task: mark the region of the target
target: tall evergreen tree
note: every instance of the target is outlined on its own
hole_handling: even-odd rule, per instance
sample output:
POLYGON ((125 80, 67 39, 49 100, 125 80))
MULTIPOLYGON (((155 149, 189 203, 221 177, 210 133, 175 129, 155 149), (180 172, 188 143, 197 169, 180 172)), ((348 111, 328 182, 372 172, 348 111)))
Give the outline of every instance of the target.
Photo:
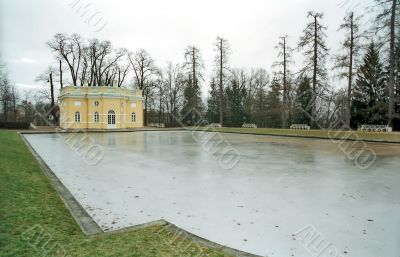
POLYGON ((307 25, 303 32, 304 33, 301 37, 298 46, 299 50, 303 50, 303 54, 305 58, 305 67, 301 70, 302 74, 311 75, 312 81, 312 121, 311 126, 314 127, 316 126, 317 113, 316 104, 317 100, 317 96, 321 91, 325 85, 327 77, 327 73, 325 65, 326 57, 328 53, 328 49, 325 42, 326 36, 325 32, 327 28, 321 24, 321 19, 323 19, 323 13, 318 13, 310 11, 307 17, 312 19, 307 25), (313 74, 307 74, 310 70, 313 74))
POLYGON ((296 113, 294 116, 294 122, 300 124, 310 124, 312 115, 312 106, 310 106, 311 100, 312 99, 311 80, 309 77, 305 76, 298 79, 300 80, 299 85, 297 89, 297 91, 295 103, 296 109, 296 113))
POLYGON ((385 76, 383 66, 380 61, 379 52, 373 42, 369 45, 368 50, 358 71, 356 83, 353 95, 352 118, 352 126, 355 128, 360 125, 365 123, 372 124, 384 124, 388 121, 386 116, 387 110, 386 102, 387 92, 385 86, 385 76))
POLYGON ((396 67, 396 61, 395 48, 397 36, 396 35, 396 26, 400 26, 399 25, 400 0, 374 0, 381 9, 381 12, 377 16, 376 23, 377 25, 375 29, 377 33, 380 38, 382 45, 387 46, 387 53, 389 64, 389 70, 387 87, 388 95, 388 120, 389 126, 393 126, 395 115, 395 95, 394 91, 395 87, 396 67))
POLYGON ((395 60, 396 60, 396 64, 395 75, 396 73, 395 80, 395 87, 394 91, 395 99, 395 118, 393 124, 393 129, 397 130, 398 132, 400 129, 400 32, 397 37, 398 39, 397 38, 396 52, 395 50, 396 55, 395 60))
POLYGON ((237 77, 233 77, 230 82, 229 86, 226 89, 227 107, 226 124, 230 126, 237 127, 241 126, 245 120, 244 104, 244 100, 246 95, 246 91, 244 86, 242 85, 237 77))
POLYGON ((183 107, 181 112, 183 116, 183 120, 182 121, 190 125, 196 124, 198 122, 202 119, 201 114, 203 110, 202 101, 200 95, 201 93, 199 88, 196 84, 192 78, 190 73, 188 80, 186 81, 186 85, 184 89, 184 96, 183 107))
POLYGON ((200 114, 203 108, 201 99, 200 82, 203 78, 203 72, 204 66, 200 50, 194 46, 187 46, 185 53, 185 66, 187 74, 187 78, 186 85, 184 91, 184 105, 182 110, 182 114, 184 117, 184 122, 187 122, 189 124, 193 124, 197 122, 201 119, 200 114))
POLYGON ((259 127, 265 127, 267 124, 267 105, 266 101, 267 95, 267 91, 269 83, 269 75, 265 69, 257 69, 251 74, 249 81, 248 89, 246 90, 246 94, 245 109, 247 109, 246 117, 249 117, 249 121, 256 124, 259 127))
POLYGON ((266 99, 267 113, 268 120, 267 121, 267 126, 269 127, 276 128, 281 127, 281 114, 282 110, 281 91, 281 87, 279 83, 279 80, 275 77, 274 77, 271 83, 271 88, 267 95, 266 99))
POLYGON ((217 123, 220 121, 219 118, 220 113, 219 112, 219 92, 217 84, 214 78, 212 78, 210 83, 210 87, 209 96, 207 100, 207 113, 208 121, 212 123, 217 123))
MULTIPOLYGON (((400 98, 399 100, 400 94, 400 34, 398 37, 396 48, 396 59, 395 57, 396 63, 396 70, 395 75, 396 73, 395 80, 395 93, 397 96, 397 104, 400 105, 400 98)), ((399 105, 398 108, 400 107, 399 105)))

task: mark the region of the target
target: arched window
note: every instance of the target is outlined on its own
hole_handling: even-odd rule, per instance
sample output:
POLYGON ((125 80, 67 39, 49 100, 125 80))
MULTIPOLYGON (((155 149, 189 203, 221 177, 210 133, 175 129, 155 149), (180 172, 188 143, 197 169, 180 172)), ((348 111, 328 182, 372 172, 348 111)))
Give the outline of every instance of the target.
POLYGON ((131 122, 136 122, 136 113, 134 112, 132 112, 131 117, 131 122))
POLYGON ((80 112, 75 112, 75 122, 79 123, 81 119, 80 114, 80 112))
POLYGON ((99 114, 100 113, 96 112, 94 114, 94 122, 97 123, 99 122, 99 114))
POLYGON ((111 111, 108 111, 108 124, 113 125, 117 124, 116 123, 116 121, 115 112, 113 110, 109 110, 111 111))

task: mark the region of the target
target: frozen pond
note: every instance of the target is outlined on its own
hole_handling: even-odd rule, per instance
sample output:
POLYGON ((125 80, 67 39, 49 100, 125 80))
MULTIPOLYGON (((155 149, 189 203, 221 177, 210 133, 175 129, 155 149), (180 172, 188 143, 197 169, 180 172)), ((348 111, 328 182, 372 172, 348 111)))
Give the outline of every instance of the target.
POLYGON ((378 154, 375 163, 368 169, 362 170, 339 149, 337 143, 326 140, 315 140, 232 134, 220 134, 240 155, 240 161, 230 170, 223 168, 216 157, 193 139, 192 132, 180 132, 154 132, 94 133, 89 135, 104 151, 104 157, 95 165, 90 165, 72 148, 67 134, 24 135, 37 152, 103 230, 112 230, 164 219, 192 233, 212 241, 261 256, 318 256, 318 250, 315 243, 307 247, 305 239, 311 228, 321 235, 331 252, 321 256, 400 257, 400 145, 367 143, 378 154), (333 255, 337 249, 339 255, 333 255))

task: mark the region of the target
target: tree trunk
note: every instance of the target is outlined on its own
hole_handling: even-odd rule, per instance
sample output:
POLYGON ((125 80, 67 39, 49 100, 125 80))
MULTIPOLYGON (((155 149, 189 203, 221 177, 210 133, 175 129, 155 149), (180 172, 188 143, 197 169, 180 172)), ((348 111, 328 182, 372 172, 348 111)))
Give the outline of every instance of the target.
POLYGON ((388 110, 388 122, 390 127, 393 127, 394 109, 394 99, 395 67, 395 31, 396 13, 397 1, 399 0, 392 0, 391 20, 390 21, 390 64, 389 77, 388 88, 389 97, 388 110))
POLYGON ((312 95, 312 114, 311 127, 314 128, 316 127, 316 95, 317 79, 318 51, 318 38, 317 19, 317 15, 315 15, 314 18, 314 52, 313 71, 313 76, 312 95))
POLYGON ((286 37, 283 37, 283 103, 282 122, 282 128, 287 128, 287 112, 288 108, 287 103, 287 82, 286 71, 287 67, 286 60, 287 62, 286 53, 286 37))
POLYGON ((59 63, 59 70, 60 76, 59 74, 60 78, 60 88, 63 88, 63 77, 62 66, 62 62, 60 58, 59 63))
POLYGON ((6 96, 4 101, 3 101, 4 117, 4 121, 7 122, 8 120, 8 100, 6 96))
POLYGON ((351 32, 350 39, 350 49, 349 64, 348 85, 347 106, 346 120, 346 124, 349 130, 350 128, 351 118, 352 90, 353 70, 353 65, 354 45, 354 20, 354 15, 352 12, 350 15, 350 34, 351 32))
POLYGON ((158 119, 158 123, 161 123, 162 109, 162 102, 161 97, 160 95, 159 106, 159 110, 158 119))
POLYGON ((193 106, 191 112, 191 121, 193 125, 195 121, 195 113, 194 109, 198 108, 197 107, 197 91, 196 93, 197 88, 196 69, 195 49, 193 46, 192 53, 192 58, 193 64, 192 62, 193 68, 193 81, 192 86, 193 84, 192 91, 192 97, 193 97, 192 101, 193 106))
POLYGON ((148 122, 148 115, 147 111, 148 107, 148 96, 146 92, 145 96, 144 111, 143 118, 144 126, 147 126, 148 122))
POLYGON ((51 113, 53 117, 54 124, 57 124, 58 122, 57 116, 55 108, 55 102, 54 91, 54 87, 52 73, 49 74, 49 78, 51 93, 51 113))
POLYGON ((13 111, 13 121, 17 121, 17 114, 16 101, 17 103, 15 88, 14 88, 12 93, 12 97, 13 111))
POLYGON ((223 126, 223 103, 224 105, 223 98, 223 48, 222 43, 223 45, 223 40, 221 37, 220 42, 220 47, 219 45, 220 54, 220 65, 219 84, 219 108, 220 124, 222 128, 223 126))

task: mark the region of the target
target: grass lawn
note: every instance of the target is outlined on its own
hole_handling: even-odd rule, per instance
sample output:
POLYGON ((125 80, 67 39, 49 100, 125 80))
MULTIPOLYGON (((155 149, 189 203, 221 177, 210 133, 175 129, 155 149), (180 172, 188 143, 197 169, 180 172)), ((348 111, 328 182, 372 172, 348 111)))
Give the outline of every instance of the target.
POLYGON ((349 131, 345 132, 322 130, 301 130, 279 129, 259 128, 255 129, 251 128, 213 128, 211 129, 203 127, 198 129, 214 131, 218 132, 241 133, 255 134, 268 135, 274 135, 295 136, 306 137, 329 138, 333 138, 338 139, 347 137, 353 139, 371 140, 374 141, 383 141, 400 142, 400 133, 398 132, 386 133, 388 132, 369 132, 349 131))
MULTIPOLYGON (((151 256, 199 256, 199 249, 197 245, 181 237, 177 237, 171 232, 163 231, 161 225, 139 230, 114 234, 104 234, 93 236, 85 236, 77 225, 55 190, 52 187, 35 159, 29 151, 20 137, 16 132, 0 130, 0 256, 72 256, 138 256, 142 257, 151 256)), ((221 253, 208 249, 204 249, 203 256, 228 256, 221 253)))

